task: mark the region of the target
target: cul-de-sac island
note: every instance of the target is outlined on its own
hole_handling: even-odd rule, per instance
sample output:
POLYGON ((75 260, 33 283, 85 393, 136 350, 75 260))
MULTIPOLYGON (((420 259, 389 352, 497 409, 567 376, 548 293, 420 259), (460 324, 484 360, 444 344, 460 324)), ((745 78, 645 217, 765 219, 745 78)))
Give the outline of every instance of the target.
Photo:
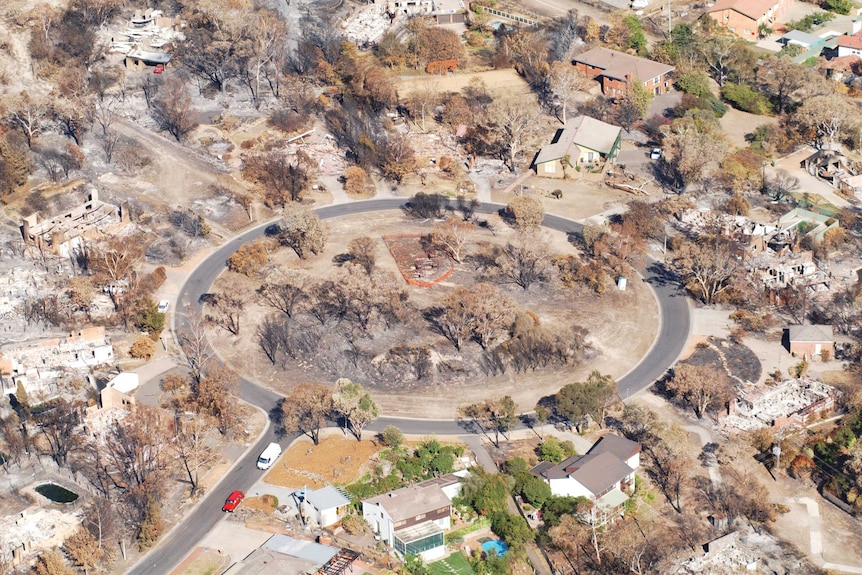
POLYGON ((5 0, 0 17, 0 575, 688 575, 862 573, 862 6, 851 0, 137 0, 5 0))

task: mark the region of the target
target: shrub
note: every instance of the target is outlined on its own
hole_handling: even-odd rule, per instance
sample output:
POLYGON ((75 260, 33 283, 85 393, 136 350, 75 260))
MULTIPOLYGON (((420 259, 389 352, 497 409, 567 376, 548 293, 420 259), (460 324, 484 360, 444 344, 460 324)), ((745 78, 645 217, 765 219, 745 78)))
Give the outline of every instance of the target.
POLYGON ((848 15, 853 7, 853 3, 849 0, 821 0, 820 7, 826 10, 843 15, 848 15))
POLYGON ((144 359, 148 360, 155 354, 155 342, 150 337, 144 336, 140 336, 134 341, 128 353, 135 359, 144 359))
POLYGON ((402 445, 404 441, 404 434, 396 427, 392 425, 388 425, 383 431, 381 435, 384 442, 387 446, 394 449, 402 445))
POLYGON ((252 275, 269 262, 268 255, 264 242, 258 240, 245 244, 227 259, 227 266, 229 270, 251 277, 252 275))
POLYGON ((358 166, 350 166, 345 170, 344 179, 344 188, 347 193, 353 195, 360 195, 365 193, 367 186, 368 175, 364 169, 358 166))
POLYGON ((769 100, 764 94, 757 92, 750 86, 746 84, 736 84, 727 82, 722 90, 722 95, 724 99, 736 108, 746 112, 761 115, 765 115, 771 113, 771 106, 769 100))
POLYGON ((137 312, 136 328, 148 332, 150 338, 154 341, 158 340, 160 334, 164 328, 165 315, 158 311, 158 305, 155 301, 148 297, 140 302, 137 312))

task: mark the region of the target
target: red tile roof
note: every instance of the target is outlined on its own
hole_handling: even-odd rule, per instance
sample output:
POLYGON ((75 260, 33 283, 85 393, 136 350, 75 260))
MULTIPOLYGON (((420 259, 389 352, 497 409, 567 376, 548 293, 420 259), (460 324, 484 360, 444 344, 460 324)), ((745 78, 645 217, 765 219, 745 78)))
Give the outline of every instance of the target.
POLYGON ((844 35, 839 37, 837 43, 837 47, 843 47, 855 49, 862 49, 862 32, 858 32, 857 34, 851 35, 844 35))

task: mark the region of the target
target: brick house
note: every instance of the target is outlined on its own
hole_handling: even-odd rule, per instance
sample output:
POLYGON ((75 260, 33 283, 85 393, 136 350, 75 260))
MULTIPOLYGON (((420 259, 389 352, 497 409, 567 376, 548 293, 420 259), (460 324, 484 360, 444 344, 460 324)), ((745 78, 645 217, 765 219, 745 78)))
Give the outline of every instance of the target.
POLYGON ((675 69, 671 66, 606 48, 598 47, 580 54, 574 57, 572 63, 578 70, 601 83, 603 95, 614 97, 624 94, 632 82, 640 82, 643 88, 655 95, 663 94, 671 89, 670 73, 675 69))
POLYGON ((834 358, 834 338, 832 325, 792 325, 787 328, 787 339, 788 349, 794 356, 803 358, 807 360, 821 359, 825 352, 830 358, 834 358))
POLYGON ((744 40, 755 41, 760 39, 760 26, 770 26, 781 18, 792 6, 793 0, 718 0, 706 13, 720 26, 725 28, 744 40))

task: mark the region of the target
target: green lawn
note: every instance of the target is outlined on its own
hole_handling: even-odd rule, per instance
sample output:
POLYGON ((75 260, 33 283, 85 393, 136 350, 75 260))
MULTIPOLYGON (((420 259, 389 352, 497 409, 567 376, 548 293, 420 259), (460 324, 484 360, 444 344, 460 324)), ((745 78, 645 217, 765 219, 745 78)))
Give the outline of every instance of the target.
POLYGON ((474 571, 462 553, 458 552, 452 554, 448 557, 430 564, 429 567, 431 575, 474 575, 474 571))

